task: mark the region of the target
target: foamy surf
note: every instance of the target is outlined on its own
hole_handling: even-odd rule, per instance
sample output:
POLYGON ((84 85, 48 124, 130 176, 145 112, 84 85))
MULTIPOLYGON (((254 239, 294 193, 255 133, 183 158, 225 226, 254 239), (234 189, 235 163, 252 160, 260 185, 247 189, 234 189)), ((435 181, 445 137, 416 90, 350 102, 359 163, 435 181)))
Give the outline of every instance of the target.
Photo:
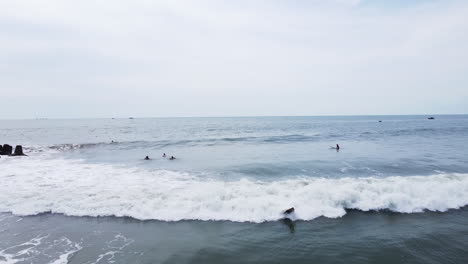
POLYGON ((310 220, 322 216, 333 218, 340 217, 346 214, 346 209, 368 210, 390 210, 395 212, 408 213, 422 212, 426 210, 435 211, 443 211, 462 207, 468 204, 468 174, 442 174, 427 176, 372 178, 342 178, 338 179, 312 178, 293 179, 269 182, 244 179, 236 181, 226 181, 202 178, 186 173, 162 170, 151 170, 123 167, 101 164, 87 164, 80 160, 58 159, 45 159, 38 157, 17 158, 9 157, 0 159, 0 211, 21 215, 33 215, 45 212, 57 213, 75 216, 126 216, 144 220, 149 219, 167 221, 192 220, 220 220, 258 222, 278 220, 284 216, 280 213, 285 209, 295 207, 295 219, 310 220))
POLYGON ((67 264, 70 256, 82 249, 82 247, 77 243, 75 243, 65 237, 51 241, 43 241, 48 239, 48 235, 43 236, 38 236, 22 243, 5 248, 0 250, 0 262, 5 264, 28 263, 33 263, 31 260, 38 256, 43 257, 49 264, 67 264), (58 255, 55 259, 50 254, 53 248, 58 255))

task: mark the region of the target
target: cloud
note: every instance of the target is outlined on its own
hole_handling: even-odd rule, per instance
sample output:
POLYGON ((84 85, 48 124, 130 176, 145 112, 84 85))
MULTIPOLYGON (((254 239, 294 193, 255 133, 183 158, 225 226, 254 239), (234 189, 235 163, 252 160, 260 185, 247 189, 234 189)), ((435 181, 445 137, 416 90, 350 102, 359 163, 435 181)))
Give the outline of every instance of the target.
POLYGON ((208 1, 30 1, 3 1, 0 10, 0 58, 0 86, 2 96, 12 101, 34 97, 48 102, 47 107, 30 102, 20 116, 10 112, 0 114, 4 118, 42 116, 63 117, 120 115, 167 116, 362 114, 445 113, 468 113, 468 107, 459 101, 468 99, 467 85, 468 53, 468 3, 461 1, 420 1, 416 4, 387 5, 381 1, 299 1, 208 1), (68 112, 55 100, 71 97, 76 98, 75 110, 92 101, 81 116, 78 111, 68 112), (98 110, 99 102, 109 106, 98 110))

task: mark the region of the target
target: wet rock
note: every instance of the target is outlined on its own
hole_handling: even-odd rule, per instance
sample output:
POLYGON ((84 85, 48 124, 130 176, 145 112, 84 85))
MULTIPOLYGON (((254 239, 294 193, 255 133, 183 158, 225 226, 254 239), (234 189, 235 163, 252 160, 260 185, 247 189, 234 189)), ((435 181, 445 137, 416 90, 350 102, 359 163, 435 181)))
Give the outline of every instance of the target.
POLYGON ((23 154, 23 149, 21 145, 18 145, 15 147, 14 154, 12 155, 17 156, 25 156, 24 152, 23 154))
POLYGON ((12 146, 8 145, 9 144, 4 144, 2 150, 1 155, 11 155, 13 150, 12 146))

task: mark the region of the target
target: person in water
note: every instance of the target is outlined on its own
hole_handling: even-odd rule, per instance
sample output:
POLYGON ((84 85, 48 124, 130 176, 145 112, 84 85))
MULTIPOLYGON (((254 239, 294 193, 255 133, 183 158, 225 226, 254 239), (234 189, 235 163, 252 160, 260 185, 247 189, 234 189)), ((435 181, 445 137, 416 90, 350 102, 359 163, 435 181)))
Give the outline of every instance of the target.
POLYGON ((143 159, 146 160, 150 160, 149 156, 147 156, 143 159))
POLYGON ((336 149, 339 150, 340 148, 339 144, 336 144, 336 149))
POLYGON ((164 158, 166 158, 166 154, 164 152, 162 156, 164 158))
POLYGON ((172 157, 171 155, 170 160, 172 160, 176 159, 173 155, 172 157))

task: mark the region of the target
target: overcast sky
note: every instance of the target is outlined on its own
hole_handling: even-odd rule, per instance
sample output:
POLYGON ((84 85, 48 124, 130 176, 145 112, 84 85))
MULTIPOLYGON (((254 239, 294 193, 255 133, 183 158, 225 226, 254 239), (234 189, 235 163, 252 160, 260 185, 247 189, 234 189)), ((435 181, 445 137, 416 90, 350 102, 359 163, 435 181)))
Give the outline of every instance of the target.
POLYGON ((0 118, 37 118, 200 116, 317 115, 439 114, 468 113, 468 1, 446 0, 257 0, 210 1, 102 0, 46 0, 40 1, 0 0, 0 118))

